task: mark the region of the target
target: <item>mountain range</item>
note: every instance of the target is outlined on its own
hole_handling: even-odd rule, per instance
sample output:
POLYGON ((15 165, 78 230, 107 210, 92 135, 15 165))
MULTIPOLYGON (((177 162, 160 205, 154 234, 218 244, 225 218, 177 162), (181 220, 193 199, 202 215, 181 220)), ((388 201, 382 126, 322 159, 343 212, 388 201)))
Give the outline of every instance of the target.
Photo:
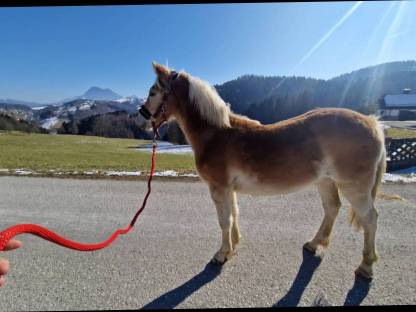
MULTIPOLYGON (((316 107, 345 107, 368 114, 377 112, 379 102, 384 95, 402 93, 403 89, 416 90, 416 61, 391 62, 364 68, 326 80, 304 77, 271 76, 245 75, 219 85, 214 86, 222 98, 229 103, 233 111, 258 120, 266 124, 289 118, 298 115, 316 107)), ((125 116, 112 114, 116 112, 123 112, 130 116, 135 114, 145 100, 134 96, 124 97, 107 88, 91 87, 84 94, 53 104, 33 107, 34 103, 14 100, 0 100, 0 112, 16 118, 25 120, 48 129, 57 129, 62 127, 63 123, 75 126, 67 127, 68 132, 80 125, 86 129, 90 129, 88 123, 95 123, 99 120, 101 124, 111 119, 103 118, 99 119, 89 117, 111 114, 112 120, 123 120, 131 126, 131 121, 125 116), (86 118, 90 119, 81 123, 86 118)))
POLYGON ((113 112, 123 111, 129 114, 135 113, 143 102, 144 100, 135 96, 123 97, 109 89, 105 89, 97 87, 90 87, 83 95, 70 98, 57 103, 46 105, 40 105, 32 106, 20 104, 21 102, 16 100, 8 102, 0 99, 0 112, 16 118, 26 120, 46 129, 55 129, 60 128, 63 122, 70 122, 96 115, 101 115, 113 112))
MULTIPOLYGON (((31 107, 39 107, 51 105, 58 105, 75 100, 79 99, 92 100, 99 100, 108 101, 117 100, 123 98, 123 97, 115 92, 108 88, 102 88, 95 86, 91 87, 81 95, 68 98, 55 102, 43 104, 38 102, 20 100, 16 99, 0 99, 0 103, 23 105, 31 107)), ((135 95, 131 97, 136 97, 135 95)))

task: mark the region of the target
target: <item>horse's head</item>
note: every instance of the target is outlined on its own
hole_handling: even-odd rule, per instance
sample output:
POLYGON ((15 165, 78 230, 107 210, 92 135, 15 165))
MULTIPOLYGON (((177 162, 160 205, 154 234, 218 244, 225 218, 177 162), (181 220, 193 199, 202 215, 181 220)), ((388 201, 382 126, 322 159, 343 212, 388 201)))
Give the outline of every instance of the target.
POLYGON ((139 110, 140 114, 137 121, 141 127, 150 125, 147 121, 149 120, 157 126, 167 120, 178 119, 178 123, 183 124, 186 120, 190 120, 201 125, 221 128, 230 127, 229 115, 230 111, 229 105, 224 102, 213 87, 207 82, 192 76, 182 71, 178 73, 160 64, 152 63, 153 67, 157 77, 156 81, 150 89, 146 102, 139 110))
POLYGON ((147 129, 150 125, 149 120, 158 125, 167 120, 172 119, 175 108, 178 102, 178 96, 174 91, 174 86, 178 81, 179 74, 176 72, 162 65, 152 62, 153 68, 157 76, 156 82, 150 88, 146 102, 140 109, 139 111, 141 115, 138 121, 139 125, 142 127, 146 126, 147 129))

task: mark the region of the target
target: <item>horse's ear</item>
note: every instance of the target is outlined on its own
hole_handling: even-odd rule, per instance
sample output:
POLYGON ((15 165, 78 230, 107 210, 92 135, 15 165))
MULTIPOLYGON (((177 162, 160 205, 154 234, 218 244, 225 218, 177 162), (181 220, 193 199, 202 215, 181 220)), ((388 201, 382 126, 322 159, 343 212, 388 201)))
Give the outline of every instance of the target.
POLYGON ((153 61, 152 64, 154 70, 157 76, 162 78, 165 77, 169 77, 170 73, 170 70, 168 68, 153 61))
POLYGON ((152 65, 155 72, 157 76, 157 79, 162 86, 167 87, 169 83, 170 71, 168 68, 162 65, 155 63, 157 62, 152 62, 152 65))

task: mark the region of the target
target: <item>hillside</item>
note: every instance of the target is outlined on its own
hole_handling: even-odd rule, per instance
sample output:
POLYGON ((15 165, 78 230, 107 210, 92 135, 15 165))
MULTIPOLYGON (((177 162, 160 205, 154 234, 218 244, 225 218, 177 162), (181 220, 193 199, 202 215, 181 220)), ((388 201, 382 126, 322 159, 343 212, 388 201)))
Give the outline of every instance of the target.
POLYGON ((34 124, 22 119, 16 119, 16 118, 0 112, 0 130, 7 131, 20 131, 30 133, 48 133, 48 131, 34 124))
POLYGON ((53 106, 48 106, 39 110, 33 111, 33 119, 46 128, 52 129, 53 128, 58 128, 65 122, 71 122, 97 115, 102 115, 113 112, 122 111, 131 114, 137 112, 138 108, 143 102, 143 100, 136 98, 130 97, 128 98, 123 98, 118 100, 110 101, 98 100, 78 99, 67 102, 61 105, 53 106))
MULTIPOLYGON (((232 110, 237 113, 242 114, 265 123, 271 123, 295 116, 317 107, 346 107, 367 114, 376 113, 379 101, 385 94, 401 93, 403 89, 408 88, 416 91, 416 61, 401 61, 382 64, 364 68, 326 80, 303 77, 266 76, 245 75, 215 87, 222 98, 231 105, 232 110)), ((0 112, 19 120, 25 120, 40 127, 69 134, 87 134, 111 137, 142 138, 149 138, 149 134, 136 128, 134 117, 144 100, 135 96, 122 97, 111 90, 96 87, 92 87, 81 96, 77 96, 63 103, 44 107, 32 108, 28 106, 10 103, 0 103, 0 112)), ((178 143, 185 143, 185 138, 176 124, 172 123, 161 130, 162 137, 167 140, 178 143)))
POLYGON ((366 114, 376 113, 379 99, 387 93, 401 93, 404 88, 416 89, 416 61, 402 61, 382 64, 365 68, 327 80, 301 77, 269 77, 246 75, 215 87, 223 99, 231 104, 231 108, 236 112, 247 115, 264 123, 269 123, 295 116, 316 107, 346 107, 366 114))
POLYGON ((26 105, 9 103, 5 102, 0 102, 0 113, 4 114, 5 115, 11 116, 18 119, 30 120, 32 116, 32 109, 26 105))
POLYGON ((145 131, 138 127, 134 117, 123 111, 118 111, 110 113, 90 116, 82 119, 65 122, 62 125, 58 130, 58 133, 63 134, 89 135, 106 137, 111 138, 134 138, 151 139, 151 136, 145 131))

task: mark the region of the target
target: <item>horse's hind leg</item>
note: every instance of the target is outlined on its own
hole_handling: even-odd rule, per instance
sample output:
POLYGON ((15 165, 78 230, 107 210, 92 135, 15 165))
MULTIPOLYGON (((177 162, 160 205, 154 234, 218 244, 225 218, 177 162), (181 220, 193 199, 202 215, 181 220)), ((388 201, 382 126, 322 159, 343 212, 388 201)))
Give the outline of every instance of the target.
POLYGON ((354 273, 370 280, 373 276, 372 264, 378 260, 378 255, 376 250, 375 241, 377 226, 378 214, 374 206, 374 198, 372 198, 370 190, 363 195, 363 190, 353 189, 348 189, 344 190, 342 186, 340 189, 352 206, 350 213, 350 222, 358 228, 362 227, 364 231, 364 239, 363 258, 360 265, 354 273))
POLYGON ((233 216, 232 224, 232 229, 231 234, 234 253, 236 250, 236 246, 239 244, 241 237, 240 231, 238 223, 239 208, 238 206, 236 192, 233 192, 232 209, 232 218, 233 216))
POLYGON ((332 180, 328 178, 323 180, 318 183, 318 189, 321 199, 324 210, 325 215, 321 225, 318 231, 312 241, 306 243, 304 246, 305 249, 314 253, 315 253, 319 245, 324 247, 328 246, 333 225, 338 214, 339 210, 341 206, 341 202, 339 196, 338 189, 336 185, 332 180))
POLYGON ((212 262, 215 264, 222 265, 234 255, 234 252, 232 246, 231 230, 232 226, 232 221, 233 193, 231 189, 227 188, 222 188, 218 187, 210 186, 210 190, 211 196, 216 206, 217 213, 219 222, 222 232, 222 242, 221 247, 217 253, 213 256, 212 262))

